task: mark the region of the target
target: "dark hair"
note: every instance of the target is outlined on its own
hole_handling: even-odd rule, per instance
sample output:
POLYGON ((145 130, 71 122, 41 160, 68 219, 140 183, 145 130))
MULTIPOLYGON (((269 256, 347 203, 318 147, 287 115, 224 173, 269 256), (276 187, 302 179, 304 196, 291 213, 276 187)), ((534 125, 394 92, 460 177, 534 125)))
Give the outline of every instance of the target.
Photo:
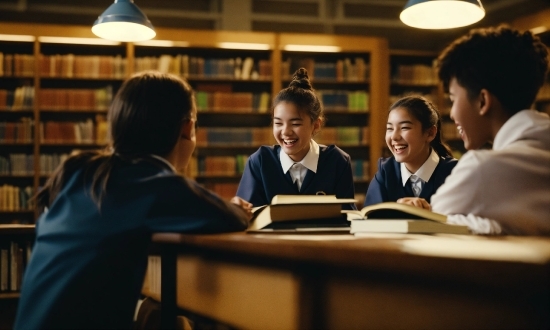
POLYGON ((306 68, 299 68, 293 75, 292 80, 287 88, 281 90, 276 96, 273 101, 272 116, 274 108, 281 102, 287 102, 295 104, 299 111, 304 112, 309 116, 312 122, 313 122, 320 118, 322 124, 324 123, 325 119, 320 101, 315 93, 311 83, 310 82, 306 68))
POLYGON ((494 28, 473 29, 466 35, 456 40, 447 47, 438 58, 437 64, 439 77, 447 89, 452 78, 456 78, 457 82, 466 89, 470 98, 477 96, 481 89, 486 89, 497 97, 504 109, 510 115, 530 107, 534 100, 538 91, 544 82, 546 72, 548 68, 548 51, 543 43, 529 31, 521 32, 504 25, 494 28))
POLYGON ((448 145, 443 142, 441 136, 441 115, 434 105, 424 97, 416 95, 412 95, 401 98, 390 106, 390 112, 397 108, 403 108, 408 111, 408 113, 421 122, 422 130, 425 131, 434 126, 436 127, 437 131, 435 137, 430 144, 432 147, 440 157, 452 157, 451 150, 448 145))
POLYGON ((102 197, 106 192, 108 179, 113 168, 123 163, 152 154, 165 157, 172 151, 180 137, 181 126, 184 121, 191 119, 192 111, 194 105, 193 90, 187 82, 174 75, 155 72, 143 72, 133 76, 124 82, 114 98, 108 113, 110 146, 104 150, 83 151, 74 153, 64 162, 57 169, 37 195, 37 202, 40 208, 50 205, 70 177, 79 169, 83 169, 85 173, 84 180, 92 176, 91 195, 100 207, 102 197))

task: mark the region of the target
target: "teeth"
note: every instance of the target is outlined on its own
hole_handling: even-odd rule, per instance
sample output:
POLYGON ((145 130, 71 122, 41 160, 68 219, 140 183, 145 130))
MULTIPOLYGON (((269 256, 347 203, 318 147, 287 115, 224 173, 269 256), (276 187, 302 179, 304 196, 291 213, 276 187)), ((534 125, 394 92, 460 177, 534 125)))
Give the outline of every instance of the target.
POLYGON ((405 146, 394 146, 394 149, 399 150, 405 149, 407 147, 405 146))
POLYGON ((461 134, 463 133, 463 130, 461 126, 457 126, 457 129, 460 135, 461 134))
POLYGON ((296 142, 298 140, 295 139, 293 140, 283 140, 285 144, 291 144, 296 142))

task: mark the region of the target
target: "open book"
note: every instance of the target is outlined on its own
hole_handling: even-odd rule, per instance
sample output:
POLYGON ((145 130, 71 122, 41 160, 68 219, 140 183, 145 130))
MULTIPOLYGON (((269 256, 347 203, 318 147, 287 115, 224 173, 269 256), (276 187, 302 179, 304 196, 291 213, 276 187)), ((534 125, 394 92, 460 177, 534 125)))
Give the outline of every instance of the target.
POLYGON ((349 228, 349 222, 346 221, 346 217, 342 215, 342 204, 349 203, 355 203, 356 199, 339 199, 332 195, 278 195, 272 198, 271 204, 258 207, 254 209, 254 216, 247 231, 254 231, 266 229, 293 229, 299 227, 303 228, 308 227, 313 228, 318 227, 337 226, 349 228))
POLYGON ((393 202, 386 202, 368 206, 359 211, 350 211, 346 210, 342 212, 347 214, 347 219, 351 222, 350 227, 351 234, 364 233, 380 232, 403 233, 444 233, 469 234, 470 232, 467 226, 447 224, 447 217, 444 215, 409 205, 393 202))

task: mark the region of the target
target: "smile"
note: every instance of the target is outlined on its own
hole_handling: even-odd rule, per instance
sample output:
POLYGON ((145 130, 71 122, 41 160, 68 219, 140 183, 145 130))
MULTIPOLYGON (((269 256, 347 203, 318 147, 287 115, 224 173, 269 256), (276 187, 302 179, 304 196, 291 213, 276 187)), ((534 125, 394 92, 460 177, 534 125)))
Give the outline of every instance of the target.
POLYGON ((394 152, 399 153, 400 153, 407 148, 408 148, 408 145, 393 145, 394 152))
POLYGON ((292 140, 283 140, 284 144, 288 146, 293 145, 297 140, 298 139, 294 139, 292 140))

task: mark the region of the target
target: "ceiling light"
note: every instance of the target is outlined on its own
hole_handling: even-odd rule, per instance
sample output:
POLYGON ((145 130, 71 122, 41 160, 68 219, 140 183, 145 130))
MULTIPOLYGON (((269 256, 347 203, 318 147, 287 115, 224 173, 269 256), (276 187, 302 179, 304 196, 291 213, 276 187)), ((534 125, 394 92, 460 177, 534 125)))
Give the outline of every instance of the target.
POLYGON ((400 18, 403 23, 409 26, 422 29, 446 29, 466 26, 480 21, 485 15, 485 11, 480 0, 409 0, 400 15, 400 18))
POLYGON ((146 16, 133 2, 133 0, 115 0, 98 18, 94 23, 92 28, 92 32, 99 37, 104 39, 125 42, 134 42, 152 39, 156 34, 153 26, 146 16))

